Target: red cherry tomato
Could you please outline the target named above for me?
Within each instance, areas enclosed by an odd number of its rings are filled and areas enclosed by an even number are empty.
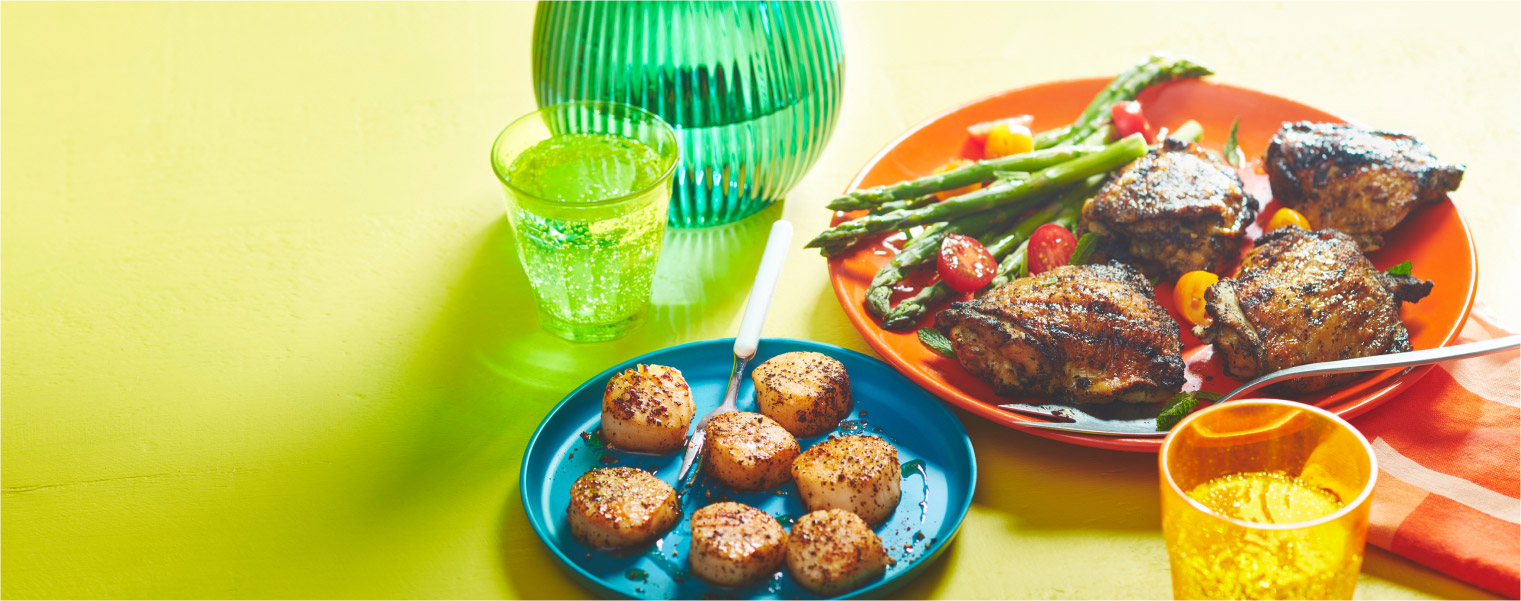
[[[958,234],[951,234],[944,237],[937,262],[937,271],[942,281],[957,292],[973,292],[987,285],[996,276],[997,266],[996,261],[983,245],[973,238]]]
[[[1072,232],[1059,224],[1049,223],[1041,226],[1033,232],[1027,246],[1028,271],[1032,276],[1060,266],[1067,265],[1076,246],[1076,239]]]
[[[1114,104],[1111,108],[1111,115],[1113,124],[1118,134],[1122,138],[1138,132],[1142,134],[1145,140],[1149,144],[1154,142],[1155,134],[1151,126],[1142,113],[1142,108],[1140,103],[1136,101],[1126,101]]]

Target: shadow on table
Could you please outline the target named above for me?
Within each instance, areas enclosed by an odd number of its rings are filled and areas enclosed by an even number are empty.
[[[514,592],[514,597],[524,599],[596,599],[597,594],[581,585],[534,535],[521,500],[521,487],[514,485],[500,513],[499,530],[502,535],[499,542],[501,565]]]
[[[451,511],[478,513],[485,506],[498,526],[505,591],[521,596],[554,598],[589,594],[549,565],[558,563],[534,534],[522,510],[517,483],[518,468],[527,443],[540,421],[563,397],[591,376],[637,355],[684,342],[730,336],[737,324],[770,224],[782,213],[780,203],[760,214],[732,225],[696,230],[669,229],[656,271],[650,313],[645,323],[620,340],[600,343],[571,343],[540,328],[530,287],[518,260],[511,227],[504,215],[470,240],[480,248],[460,277],[439,283],[449,294],[405,369],[406,395],[379,401],[389,423],[401,424],[393,447],[374,451],[388,456],[389,473],[378,484],[373,511],[399,520]]]
[[[961,537],[959,533],[956,539],[935,561],[902,587],[888,596],[894,599],[925,599],[938,598],[947,579],[951,577],[952,570],[958,558]]]

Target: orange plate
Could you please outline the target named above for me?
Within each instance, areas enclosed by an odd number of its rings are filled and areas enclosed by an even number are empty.
[[[1413,262],[1414,275],[1436,282],[1432,294],[1417,304],[1406,304],[1401,312],[1415,350],[1445,346],[1459,333],[1476,293],[1476,254],[1469,230],[1451,200],[1415,211],[1386,237],[1386,246],[1368,256],[1382,270],[1407,259]],[[1034,115],[1034,132],[1072,122],[1108,79],[1084,79],[1044,84],[1003,93],[956,108],[925,121],[888,145],[860,171],[848,189],[887,184],[923,176],[953,157],[977,158],[978,150],[967,142],[966,126],[984,121],[1021,114]],[[848,317],[870,345],[894,367],[941,398],[979,416],[1002,424],[1039,420],[997,408],[1013,399],[1001,398],[952,359],[941,357],[921,345],[914,331],[893,332],[882,329],[863,307],[864,294],[876,270],[894,253],[901,234],[861,245],[851,254],[829,260],[829,269],[835,292]],[[1282,122],[1301,120],[1342,122],[1346,120],[1296,102],[1255,91],[1194,79],[1152,88],[1140,98],[1150,124],[1174,128],[1191,118],[1204,126],[1203,144],[1218,150],[1228,135],[1232,121],[1240,116],[1238,143],[1247,157],[1260,157]],[[1349,419],[1374,408],[1423,377],[1431,365],[1409,369],[1380,372],[1346,386],[1300,398]],[[1182,336],[1188,379],[1184,388],[1228,392],[1241,383],[1224,375],[1219,360],[1185,328]],[[1086,446],[1140,452],[1157,452],[1162,439],[1101,437],[1020,428],[1037,435]],[[1255,159],[1239,171],[1248,191],[1261,200],[1271,197],[1266,177],[1256,172],[1261,159]],[[1186,322],[1173,307],[1171,283],[1164,282],[1156,288],[1157,298],[1181,324]],[[1254,240],[1279,204],[1269,201],[1247,235]],[[849,215],[837,212],[832,223],[844,221]],[[927,317],[915,329],[931,324],[933,318]],[[907,294],[902,290],[894,295],[894,302]]]

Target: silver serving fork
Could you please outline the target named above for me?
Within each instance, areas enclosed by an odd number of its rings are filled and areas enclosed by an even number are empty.
[[[1415,366],[1494,353],[1521,347],[1521,334],[1506,337],[1454,346],[1302,365],[1274,372],[1250,381],[1227,394],[1214,403],[1221,403],[1240,398],[1246,394],[1277,382],[1308,376],[1380,370],[1390,368]],[[1059,420],[1055,422],[1012,422],[1019,427],[1095,435],[1140,438],[1165,437],[1168,432],[1156,430],[1155,414],[1161,410],[1148,406],[1155,411],[1145,418],[1115,419],[1094,418],[1065,407],[1049,413],[1050,405],[1007,404],[1000,407],[1023,414]]]
[[[693,467],[705,444],[705,427],[715,415],[736,411],[737,394],[748,363],[755,356],[761,331],[793,234],[793,228],[789,221],[777,220],[772,226],[733,348],[733,365],[722,404],[700,420],[686,442],[682,464],[676,480],[678,490],[684,490]]]

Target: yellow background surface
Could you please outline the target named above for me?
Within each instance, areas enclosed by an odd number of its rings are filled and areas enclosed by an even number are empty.
[[[1470,166],[1457,202],[1474,227],[1482,263],[1481,294],[1515,324],[1517,198],[1520,10],[1517,5],[1105,4],[845,4],[840,9],[848,59],[843,111],[827,150],[784,205],[734,227],[672,234],[659,267],[653,322],[617,343],[575,346],[538,328],[486,154],[497,130],[534,107],[530,82],[531,4],[6,4],[0,7],[0,179],[3,273],[1,594],[7,597],[576,597],[588,594],[561,572],[525,522],[516,481],[523,445],[543,414],[577,384],[618,361],[675,343],[732,335],[769,220],[785,215],[800,231],[765,332],[867,350],[828,289],[823,259],[799,246],[828,219],[822,206],[876,150],[915,122],[956,104],[1009,88],[1048,80],[1111,74],[1159,47],[1190,55],[1215,68],[1219,80],[1276,93],[1378,126],[1414,131],[1443,158]],[[1167,597],[1170,593],[1153,457],[1085,449],[1017,433],[960,414],[972,434],[981,468],[976,500],[960,537],[942,560],[899,594],[910,597]],[[1370,547],[1360,597],[1479,597],[1484,593]]]

